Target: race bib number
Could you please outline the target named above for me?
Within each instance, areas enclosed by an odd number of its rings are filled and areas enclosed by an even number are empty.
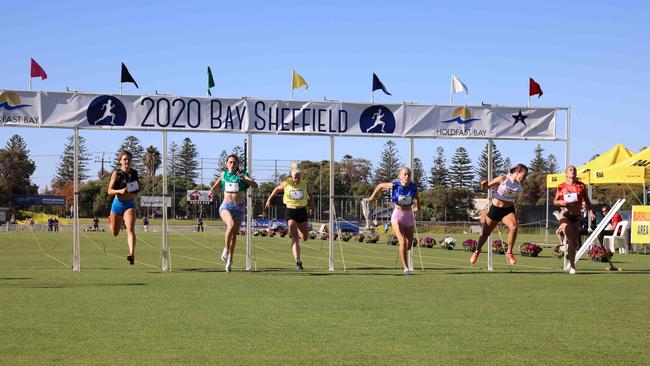
[[[401,206],[406,206],[411,205],[413,200],[411,196],[407,196],[399,195],[398,197],[397,204]]]
[[[238,193],[239,191],[239,183],[235,182],[225,182],[225,192],[230,193]]]
[[[139,186],[138,181],[131,181],[133,182],[128,182],[126,188],[127,188],[127,192],[134,193],[132,192],[136,192],[139,190]]]
[[[578,201],[578,197],[577,193],[573,192],[575,193],[566,193],[562,196],[564,196],[564,201],[568,203],[573,203]]]
[[[291,190],[290,193],[290,199],[295,200],[302,200],[304,197],[304,191],[302,190]]]

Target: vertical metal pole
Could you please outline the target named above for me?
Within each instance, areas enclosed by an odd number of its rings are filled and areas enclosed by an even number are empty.
[[[252,253],[251,249],[252,221],[253,214],[252,201],[252,188],[249,188],[246,192],[247,203],[246,228],[246,270],[250,271],[252,267],[251,255]],[[253,168],[252,163],[252,134],[248,132],[248,142],[246,146],[247,165],[247,169],[249,176],[252,176],[252,172]]]
[[[570,133],[570,107],[568,107],[566,113],[565,135],[565,164],[564,168],[566,172],[566,169],[569,165],[569,155]]]
[[[488,142],[488,147],[487,152],[488,158],[487,179],[489,183],[492,179],[493,175],[492,163],[493,165],[492,158],[493,151],[492,144],[492,139],[488,139],[487,144]],[[487,239],[488,250],[487,261],[487,271],[494,271],[493,265],[493,261],[492,244],[491,235]],[[492,190],[488,189],[487,195],[488,203],[488,208],[491,204],[492,196]]]
[[[549,245],[548,239],[549,225],[549,221],[550,195],[550,189],[547,185],[546,192],[546,208],[545,233],[545,244]]]
[[[161,262],[161,269],[166,272],[171,271],[171,265],[169,253],[168,232],[168,220],[166,200],[168,193],[168,179],[167,138],[167,131],[162,131],[163,143],[162,166],[163,164],[162,200],[163,212],[162,223],[162,239]]]
[[[450,91],[449,104],[452,105],[453,103],[453,74],[449,77],[451,78],[450,83]]]
[[[78,167],[79,169],[78,147],[79,141],[78,128],[74,128],[74,163],[73,191],[74,191],[73,198],[73,249],[72,268],[74,272],[80,272],[80,254],[79,231],[79,220],[78,216],[79,196],[79,174]]]
[[[334,219],[335,221],[334,212],[334,171],[335,167],[334,160],[334,136],[330,136],[330,160],[329,165],[330,169],[329,174],[329,236],[329,271],[334,271]]]
[[[410,152],[409,159],[409,166],[411,170],[411,179],[415,178],[413,177],[414,164],[415,153],[414,148],[414,138],[410,137],[412,138],[409,138]],[[410,271],[413,271],[413,249],[409,249],[407,254],[408,262],[408,267]],[[417,225],[417,220],[416,223],[416,227]]]

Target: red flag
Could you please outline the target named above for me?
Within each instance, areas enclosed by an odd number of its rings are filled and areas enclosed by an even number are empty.
[[[534,79],[530,78],[529,85],[529,96],[536,95],[538,95],[538,98],[542,96],[543,94],[541,87]]]
[[[41,77],[42,81],[43,80],[47,79],[47,75],[42,67],[32,58],[31,61],[31,78],[37,77]]]

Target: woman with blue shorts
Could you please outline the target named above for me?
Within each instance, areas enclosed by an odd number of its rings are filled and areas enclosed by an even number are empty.
[[[412,246],[416,222],[415,221],[415,214],[419,207],[419,199],[417,187],[411,180],[411,170],[405,166],[399,169],[398,179],[392,182],[382,183],[378,184],[369,199],[372,203],[380,191],[384,189],[391,189],[391,200],[395,206],[391,218],[391,225],[399,243],[399,252],[403,267],[403,275],[409,275],[410,273],[408,262],[408,252]]]
[[[226,225],[225,240],[225,245],[221,257],[222,261],[226,262],[225,272],[231,272],[232,268],[232,260],[238,232],[244,215],[245,207],[245,192],[249,187],[258,188],[257,183],[250,177],[246,171],[239,169],[239,158],[235,155],[228,155],[226,163],[226,169],[215,182],[208,193],[209,200],[212,200],[213,194],[220,184],[224,194],[224,198],[219,210],[220,217]]]
[[[119,154],[119,160],[120,168],[114,171],[111,176],[108,188],[108,195],[115,195],[111,208],[109,219],[112,232],[115,237],[119,234],[122,222],[124,222],[127,232],[127,239],[129,251],[127,257],[128,262],[133,266],[135,259],[135,255],[136,237],[135,233],[136,211],[136,205],[135,200],[136,194],[140,189],[140,185],[137,171],[131,168],[133,156],[129,151],[123,150]]]

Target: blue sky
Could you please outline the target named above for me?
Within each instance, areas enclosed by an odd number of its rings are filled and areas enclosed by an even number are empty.
[[[211,65],[216,84],[212,95],[223,97],[251,96],[272,99],[288,99],[291,69],[295,68],[309,83],[309,91],[297,90],[294,99],[369,101],[372,72],[377,73],[393,96],[376,93],[376,102],[388,103],[415,102],[426,104],[448,103],[450,74],[454,73],[469,87],[469,98],[456,94],[455,104],[479,104],[526,105],[529,76],[540,82],[544,92],[542,99],[533,98],[533,105],[571,107],[570,163],[578,165],[620,142],[635,152],[649,144],[646,108],[650,76],[647,72],[650,6],[644,2],[527,2],[472,2],[377,1],[369,2],[333,1],[318,3],[287,1],[208,2],[124,1],[97,3],[76,1],[56,2],[35,1],[3,3],[4,47],[0,63],[0,89],[27,89],[30,56],[36,59],[48,73],[47,81],[34,80],[33,89],[59,91],[70,89],[96,93],[118,93],[120,62],[125,62],[141,89],[125,84],[125,93],[151,94],[159,92],[185,96],[205,96],[206,67]],[[288,167],[288,160],[317,160],[329,158],[329,139],[321,137],[254,136],[254,159],[259,160],[258,178],[269,178],[276,158],[281,169]],[[24,136],[39,167],[33,179],[41,187],[49,184],[69,130],[0,128],[0,145],[16,132]],[[189,135],[206,161],[204,177],[212,176],[208,159],[243,142],[244,136],[200,133]],[[448,162],[457,146],[465,146],[475,161],[484,145],[484,141],[416,140],[416,154],[429,169],[436,147],[444,146]],[[336,159],[346,154],[378,161],[385,139],[337,138]],[[82,132],[93,157],[104,151],[113,154],[128,133],[102,131]],[[497,147],[514,162],[530,162],[536,141],[497,142]],[[541,145],[564,165],[564,143],[550,142]],[[133,133],[146,145],[161,146],[161,133]],[[408,160],[408,141],[395,138],[403,162]],[[180,142],[187,134],[173,133],[168,138]],[[92,165],[91,174],[99,170],[99,165]]]

